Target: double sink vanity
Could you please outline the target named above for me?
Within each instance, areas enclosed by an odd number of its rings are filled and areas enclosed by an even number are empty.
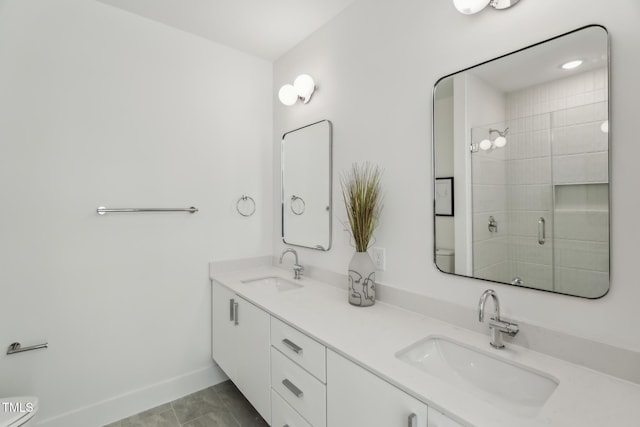
[[[534,336],[531,326],[501,319],[497,293],[489,289],[479,296],[477,320],[487,325],[483,334],[380,301],[370,308],[348,305],[346,276],[343,281],[314,269],[315,275],[305,276],[294,249],[286,249],[295,255],[294,273],[273,266],[271,257],[210,265],[213,293],[213,358],[272,427],[461,427],[607,426],[640,427],[640,386],[503,340],[504,335]],[[436,82],[433,99],[434,262],[445,273],[492,282],[490,286],[515,286],[589,299],[601,298],[610,290],[609,217],[609,38],[604,26],[590,25],[449,75]],[[323,120],[286,133],[282,139],[281,219],[283,243],[323,251],[332,249],[332,122]],[[560,66],[577,55],[585,62],[580,68]],[[569,359],[584,364],[589,357]]]
[[[263,263],[231,271],[211,272],[213,303],[213,358],[270,425],[276,427],[408,426],[413,427],[506,426],[640,426],[640,386],[567,362],[511,344],[502,349],[492,348],[490,335],[473,332],[405,309],[380,302],[369,308],[360,308],[347,304],[347,290],[306,276],[296,281],[292,273]]]

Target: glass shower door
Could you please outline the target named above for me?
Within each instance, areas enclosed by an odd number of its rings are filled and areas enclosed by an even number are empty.
[[[550,114],[535,116],[472,128],[472,146],[471,163],[472,173],[473,275],[484,279],[548,290],[553,290],[553,201]]]

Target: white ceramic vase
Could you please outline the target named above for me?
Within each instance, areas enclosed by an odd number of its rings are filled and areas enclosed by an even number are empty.
[[[367,252],[355,252],[349,264],[348,278],[349,286],[348,295],[349,303],[356,306],[365,307],[375,304],[375,266],[371,258]]]

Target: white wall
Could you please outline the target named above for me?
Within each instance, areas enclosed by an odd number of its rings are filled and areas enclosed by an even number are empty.
[[[42,420],[167,381],[213,367],[210,354],[210,290],[207,262],[217,259],[262,255],[271,252],[274,207],[271,200],[272,64],[106,5],[88,0],[0,0],[0,347],[4,349],[14,340],[29,345],[48,340],[50,349],[10,356],[0,353],[0,396],[27,394],[40,396]],[[97,215],[95,209],[99,207],[199,207],[199,213],[127,214]],[[243,218],[235,211],[236,200],[245,193],[257,201],[256,215]]]
[[[610,31],[612,70],[611,80],[612,190],[612,271],[610,292],[602,299],[589,300],[497,285],[505,316],[640,352],[640,336],[634,328],[640,321],[640,288],[637,284],[636,254],[640,233],[636,218],[640,203],[635,186],[638,179],[637,159],[640,155],[640,145],[634,143],[637,132],[637,112],[640,108],[638,79],[640,36],[640,3],[635,0],[585,3],[581,0],[526,0],[506,11],[487,10],[477,15],[466,16],[457,12],[450,1],[392,0],[359,1],[275,63],[274,84],[275,89],[304,71],[318,79],[319,89],[311,103],[288,108],[275,104],[274,133],[277,137],[286,131],[322,118],[331,119],[334,124],[334,189],[339,174],[354,161],[370,160],[384,167],[385,206],[375,246],[386,247],[387,271],[379,274],[379,280],[385,284],[474,308],[480,294],[490,284],[440,273],[431,265],[433,243],[431,195],[431,86],[442,76],[514,50],[591,23],[603,24]],[[302,262],[344,274],[353,251],[339,221],[334,221],[334,248],[329,253],[301,250]],[[333,198],[337,220],[345,219],[340,193],[336,191]],[[274,253],[279,254],[284,247],[277,236],[274,240]],[[275,171],[280,168],[276,156]],[[274,172],[274,184],[280,182]],[[274,153],[278,145],[275,137]]]
[[[467,122],[463,124],[468,139],[471,134],[471,141],[458,149],[458,155],[471,158],[471,199],[470,209],[463,211],[457,221],[469,221],[464,216],[472,216],[473,253],[472,257],[473,269],[466,275],[499,281],[512,281],[507,277],[508,263],[508,238],[509,222],[506,214],[507,204],[506,158],[504,149],[489,151],[480,150],[473,153],[465,149],[470,143],[479,144],[484,138],[494,139],[497,135],[488,131],[492,128],[505,128],[504,122],[506,115],[506,94],[469,72],[465,80],[466,101],[461,108],[467,108]],[[488,227],[490,216],[497,222],[497,231],[491,233]]]
[[[453,118],[453,85],[450,85],[449,91],[446,96],[435,100],[434,122],[437,123],[438,134],[435,138],[436,144],[435,150],[439,159],[438,163],[435,165],[435,171],[434,175],[436,178],[453,177],[455,182],[453,147],[453,133],[454,129]],[[435,237],[435,247],[441,249],[448,249],[453,250],[455,247],[455,225],[453,216],[437,216],[435,219],[437,233]]]

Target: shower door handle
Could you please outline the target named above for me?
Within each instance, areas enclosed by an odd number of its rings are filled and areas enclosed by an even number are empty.
[[[538,221],[538,242],[540,245],[544,245],[546,240],[546,222],[544,218],[540,217]]]

